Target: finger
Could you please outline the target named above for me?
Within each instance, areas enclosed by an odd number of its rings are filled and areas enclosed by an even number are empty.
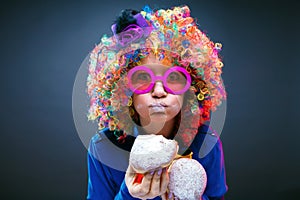
[[[169,182],[169,176],[166,168],[164,168],[161,176],[160,188],[160,192],[163,193],[164,193],[168,190],[167,189]]]
[[[162,173],[162,169],[158,169],[160,170],[157,170],[154,174],[152,179],[150,191],[148,195],[148,198],[153,198],[162,194],[163,192],[160,191],[160,185]]]
[[[127,187],[129,187],[133,184],[135,175],[135,171],[134,170],[131,166],[132,165],[129,165],[126,171],[125,178],[125,182]]]
[[[131,189],[132,194],[140,197],[144,197],[145,196],[149,193],[152,179],[153,175],[150,174],[152,173],[149,173],[145,174],[143,179],[141,183],[139,184],[134,184],[132,187],[132,191]]]
[[[134,182],[136,178],[137,174],[134,169],[131,165],[129,165],[126,171],[125,178],[125,182],[129,192],[131,196],[135,197],[136,198],[140,198],[141,200],[142,196],[140,196],[139,192],[136,192],[140,190],[140,186],[139,186],[140,184]]]
[[[171,193],[165,192],[165,193],[161,195],[162,200],[174,200],[174,195]]]
[[[174,200],[174,197],[173,193],[168,193],[168,197],[167,195],[168,199],[169,200]]]
[[[126,171],[125,177],[126,176],[134,177],[136,173],[134,169],[133,169],[131,165],[129,165]]]
[[[167,197],[167,193],[165,193],[161,195],[162,200],[168,200]]]

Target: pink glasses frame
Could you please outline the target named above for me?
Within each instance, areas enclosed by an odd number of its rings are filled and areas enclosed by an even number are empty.
[[[150,92],[155,84],[155,82],[159,80],[163,82],[163,85],[166,91],[167,92],[173,94],[182,94],[186,92],[189,88],[191,84],[191,77],[187,70],[184,68],[177,66],[172,67],[166,71],[164,75],[162,76],[156,76],[150,69],[145,66],[137,66],[131,69],[130,69],[127,75],[129,88],[135,93],[138,94],[144,94]],[[149,74],[151,78],[151,82],[148,88],[147,88],[143,90],[137,90],[131,83],[131,78],[134,73],[140,70],[146,71]],[[185,86],[182,90],[176,91],[171,90],[168,86],[167,88],[167,78],[170,73],[175,72],[182,72],[185,76],[187,80],[187,82]]]

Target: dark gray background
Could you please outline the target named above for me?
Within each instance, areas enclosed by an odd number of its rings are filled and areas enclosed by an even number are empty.
[[[228,94],[227,117],[221,137],[224,149],[229,190],[227,196],[228,200],[287,199],[300,199],[300,149],[299,144],[300,136],[298,128],[299,114],[299,49],[299,4],[291,1],[192,1],[139,1],[135,0],[117,1],[47,1],[3,1],[0,6],[1,90],[1,138],[0,143],[1,151],[1,199],[84,199],[86,195],[87,178],[86,171],[86,150],[77,135],[72,116],[72,91],[76,73],[84,59],[104,33],[110,33],[110,26],[118,13],[123,9],[128,8],[140,9],[147,3],[153,8],[167,8],[171,6],[185,4],[189,5],[193,17],[197,18],[202,30],[206,31],[212,40],[223,44],[222,56],[225,64],[223,78]]]

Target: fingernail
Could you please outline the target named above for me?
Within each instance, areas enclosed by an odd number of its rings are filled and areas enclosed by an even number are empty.
[[[153,175],[154,173],[154,171],[152,171],[151,170],[150,175]]]
[[[162,172],[162,169],[158,169],[160,170],[156,173],[160,176]]]
[[[172,193],[168,193],[168,199],[171,199],[172,197]]]

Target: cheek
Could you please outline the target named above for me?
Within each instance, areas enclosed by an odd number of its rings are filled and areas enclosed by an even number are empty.
[[[182,109],[184,97],[180,95],[174,95],[173,97],[169,99],[169,106],[170,104],[169,114],[170,116],[175,117],[180,111]]]
[[[184,96],[182,95],[175,95],[172,99],[172,104],[177,107],[179,108],[177,109],[181,109],[183,104],[184,98]]]
[[[146,97],[143,95],[138,95],[134,94],[133,97],[133,105],[137,113],[142,116],[147,116],[149,111],[148,112],[147,102],[148,102]]]

